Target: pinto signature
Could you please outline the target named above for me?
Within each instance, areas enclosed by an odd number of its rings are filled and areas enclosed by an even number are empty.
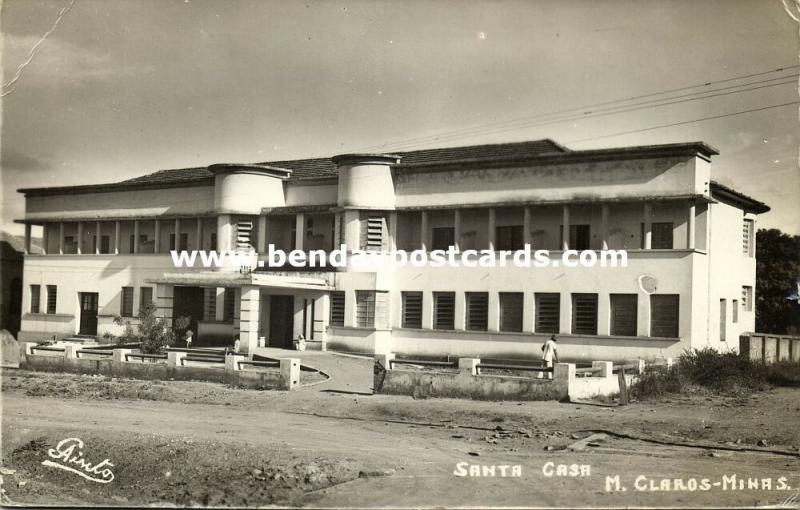
[[[100,483],[109,483],[114,480],[114,475],[111,469],[114,465],[108,458],[96,464],[91,464],[83,455],[84,442],[78,438],[68,438],[59,442],[56,447],[48,450],[48,454],[53,460],[43,460],[42,465],[53,467],[74,473],[88,480]]]

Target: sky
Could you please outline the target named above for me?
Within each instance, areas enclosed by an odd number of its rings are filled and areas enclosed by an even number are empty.
[[[798,27],[778,0],[644,0],[550,1],[464,0],[458,1],[76,0],[12,87],[3,87],[0,168],[2,229],[20,234],[25,201],[17,188],[113,182],[163,169],[206,165],[221,162],[254,162],[325,156],[354,151],[401,150],[551,138],[573,150],[703,140],[721,151],[712,162],[712,178],[771,205],[772,211],[759,217],[759,226],[800,235],[800,172],[798,168]],[[1,14],[3,83],[7,83],[71,0],[3,0]],[[680,103],[656,106],[652,95],[636,101],[652,101],[633,111],[600,115],[605,103],[671,90]],[[725,88],[725,92],[701,99],[688,94]],[[541,115],[567,110],[579,113],[567,118]]]

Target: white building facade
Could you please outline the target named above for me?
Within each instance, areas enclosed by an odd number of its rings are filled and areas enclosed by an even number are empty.
[[[737,349],[739,333],[754,330],[755,216],[770,209],[764,204],[710,180],[711,159],[718,151],[702,142],[573,152],[549,139],[529,142],[426,150],[391,154],[350,154],[326,158],[168,170],[113,184],[26,189],[26,233],[42,228],[44,253],[25,255],[23,312],[20,339],[35,340],[120,332],[113,315],[134,319],[142,306],[153,301],[164,320],[190,316],[197,345],[230,345],[238,333],[243,350],[256,353],[260,347],[288,347],[302,334],[310,348],[352,352],[476,356],[487,358],[539,358],[542,341],[557,333],[561,358],[579,360],[675,357],[688,348]],[[627,250],[628,267],[490,267],[306,268],[175,268],[169,250],[252,250],[264,261],[269,244],[283,250],[335,250],[342,244],[348,249],[388,254],[395,250],[495,250],[497,261],[526,244],[559,260],[564,251]]]

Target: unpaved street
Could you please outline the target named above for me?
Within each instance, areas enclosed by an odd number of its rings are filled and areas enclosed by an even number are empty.
[[[797,456],[731,450],[747,448],[758,450],[756,437],[768,437],[771,448],[796,454],[799,441],[795,427],[800,410],[797,390],[781,390],[744,402],[722,399],[695,399],[659,406],[638,404],[623,408],[541,402],[520,404],[437,400],[415,401],[410,398],[302,391],[287,393],[224,389],[224,397],[204,397],[205,403],[183,398],[184,394],[207,395],[213,385],[181,382],[170,402],[171,387],[156,401],[74,395],[63,398],[29,395],[25,385],[3,378],[3,467],[17,471],[2,478],[11,502],[34,504],[79,503],[130,505],[160,503],[238,505],[289,504],[311,506],[579,506],[750,505],[779,503],[800,490],[800,460]],[[84,456],[94,462],[108,458],[114,465],[114,481],[102,485],[65,471],[41,465],[49,449],[68,436],[85,441]],[[610,437],[576,452],[560,449],[587,435],[590,428],[623,431],[663,439],[720,446],[720,450],[663,445]],[[758,481],[759,489],[730,490],[731,476]],[[547,477],[558,464],[590,466],[579,472]],[[495,466],[495,476],[469,477],[469,465]],[[773,423],[772,409],[790,421],[775,422],[774,430],[758,430],[759,423]],[[695,483],[708,478],[709,490],[688,490]],[[128,388],[148,383],[117,380]],[[73,377],[47,375],[36,381]],[[501,468],[519,476],[501,476]],[[498,466],[520,466],[516,472]]]

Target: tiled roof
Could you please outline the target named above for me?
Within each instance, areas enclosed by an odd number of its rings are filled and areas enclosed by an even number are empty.
[[[746,209],[759,214],[765,213],[771,210],[768,205],[756,199],[737,191],[734,189],[713,180],[710,183],[710,189],[714,198],[720,198],[732,201],[745,207]]]
[[[717,154],[716,150],[700,142],[578,151],[573,151],[549,139],[531,141],[430,149],[402,152],[390,151],[402,158],[396,168],[406,168],[463,163],[497,162],[541,158],[572,158],[630,156],[638,154],[653,155],[690,152],[708,155]],[[184,184],[203,184],[211,181],[214,174],[205,167],[163,170],[115,183],[78,186],[19,189],[22,193],[40,194],[72,192],[111,191],[143,187],[174,186]],[[336,167],[331,158],[306,159],[262,162],[257,164],[293,170],[289,180],[300,180],[335,177],[337,173]]]

